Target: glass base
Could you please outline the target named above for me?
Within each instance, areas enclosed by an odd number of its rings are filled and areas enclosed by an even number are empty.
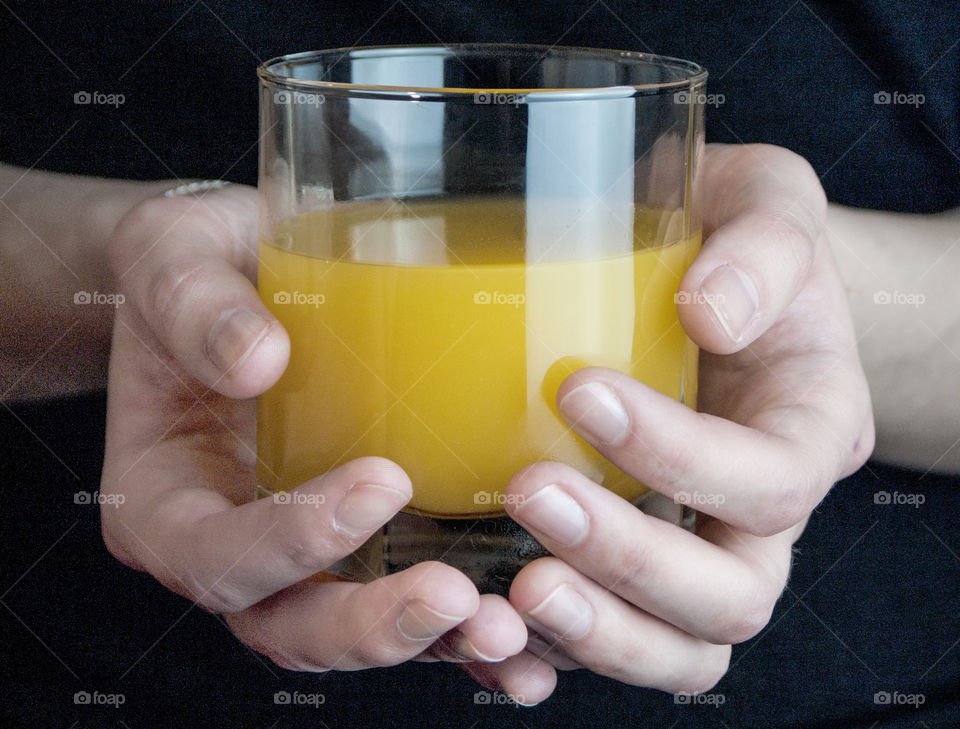
[[[467,575],[475,584],[480,592],[507,596],[512,579],[529,562],[550,554],[521,526],[506,516],[474,519],[465,518],[443,519],[400,512],[353,553],[329,567],[324,577],[352,581],[365,582],[406,569],[420,562],[434,560],[449,564]],[[655,492],[647,492],[633,503],[647,514],[681,526],[692,531],[695,525],[695,511]],[[269,492],[261,487],[258,494],[265,497]]]

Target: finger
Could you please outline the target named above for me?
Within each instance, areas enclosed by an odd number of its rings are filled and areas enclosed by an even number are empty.
[[[568,671],[569,670],[577,670],[584,667],[561,652],[557,647],[555,641],[549,642],[544,639],[532,630],[528,629],[529,639],[528,637],[527,651],[553,666],[556,670]]]
[[[726,540],[721,547],[670,523],[648,515],[570,467],[550,461],[523,470],[509,483],[506,510],[554,555],[631,604],[699,638],[715,644],[737,643],[753,637],[766,625],[788,576],[792,544],[799,531],[790,529],[767,539],[737,532],[735,549],[726,548],[736,532],[725,526],[720,535]]]
[[[403,572],[387,576],[365,585],[342,582],[301,582],[241,612],[227,617],[228,624],[241,640],[285,667],[303,671],[350,670],[396,665],[422,653],[431,643],[475,614],[479,606],[479,595],[468,578],[452,567],[436,562],[423,562]]]
[[[802,288],[810,272],[826,214],[826,198],[815,172],[802,157],[782,148],[765,145],[710,145],[704,164],[703,187],[705,226],[710,233],[701,251],[682,278],[677,299],[679,318],[688,335],[700,346],[709,351],[722,354],[736,352],[751,343],[776,321]]]
[[[207,386],[231,398],[247,398],[261,393],[276,381],[285,368],[289,354],[289,340],[281,325],[262,303],[253,284],[256,274],[256,190],[242,186],[231,186],[198,199],[191,197],[159,198],[143,202],[121,221],[110,242],[111,264],[125,293],[164,346],[191,374]]]
[[[634,685],[640,685],[675,693],[695,693],[708,690],[723,676],[729,663],[730,646],[710,644],[634,607],[577,572],[574,568],[555,558],[542,558],[526,566],[513,581],[510,592],[510,601],[531,627],[548,642],[578,663],[597,673]]]
[[[829,402],[818,403],[816,398],[802,406],[758,408],[747,421],[758,425],[757,429],[706,413],[699,413],[618,371],[596,367],[583,368],[567,378],[558,391],[558,407],[565,421],[602,454],[630,476],[680,503],[685,503],[756,535],[765,536],[787,529],[803,519],[820,500],[846,466],[860,426],[860,401],[843,395],[845,379],[838,364]],[[759,373],[752,386],[763,389],[762,378],[776,375]],[[818,414],[817,407],[826,408],[827,415]],[[851,384],[850,392],[860,389]]]
[[[555,689],[557,681],[556,671],[553,667],[526,650],[499,663],[492,664],[478,663],[462,663],[459,667],[481,685],[492,691],[500,691],[506,694],[517,703],[526,706],[533,706],[540,703],[549,697]]]
[[[480,596],[480,607],[474,615],[438,641],[428,650],[428,654],[442,660],[458,663],[472,662],[497,663],[522,651],[527,643],[527,633],[526,626],[506,599],[498,595],[487,594]]]
[[[135,555],[138,562],[168,587],[216,612],[233,613],[244,609],[274,593],[307,578],[356,550],[370,535],[392,517],[411,497],[411,483],[401,468],[386,459],[367,457],[354,460],[285,494],[237,506],[218,493],[202,486],[160,489],[157,499],[149,499],[142,491],[129,492],[123,505],[104,514],[104,530],[123,538],[127,550]]]

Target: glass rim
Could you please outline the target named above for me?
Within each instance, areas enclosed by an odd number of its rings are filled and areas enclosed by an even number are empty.
[[[472,99],[479,94],[523,96],[525,101],[587,100],[664,94],[691,89],[705,83],[708,73],[703,67],[694,62],[674,57],[649,53],[577,46],[552,46],[537,44],[499,43],[453,43],[449,44],[406,44],[344,47],[324,50],[306,51],[278,56],[263,62],[256,70],[261,84],[287,90],[350,96],[423,101],[437,100],[448,101],[464,97]],[[531,67],[551,54],[613,60],[628,60],[638,64],[644,63],[672,68],[683,74],[681,78],[654,83],[562,88],[513,87],[509,88],[477,87],[431,87],[359,84],[296,78],[277,71],[316,62],[325,57],[339,57],[333,65],[346,58],[388,58],[392,56],[461,56],[470,53],[492,56],[501,51],[534,53],[540,55]]]

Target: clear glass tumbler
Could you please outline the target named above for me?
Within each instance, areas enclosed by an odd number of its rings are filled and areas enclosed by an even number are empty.
[[[260,293],[291,336],[291,362],[279,382],[258,400],[258,495],[296,503],[297,485],[359,456],[382,456],[397,462],[412,479],[414,495],[407,508],[351,556],[330,568],[328,577],[366,581],[424,560],[439,559],[462,569],[483,591],[505,593],[517,570],[546,551],[504,513],[505,487],[514,472],[533,461],[564,461],[649,513],[690,526],[693,513],[629,478],[573,433],[558,416],[555,399],[561,380],[584,365],[613,367],[695,408],[698,352],[678,322],[675,298],[681,276],[699,249],[701,228],[695,193],[703,147],[704,69],[688,61],[629,52],[575,48],[479,44],[338,49],[279,57],[260,66]]]

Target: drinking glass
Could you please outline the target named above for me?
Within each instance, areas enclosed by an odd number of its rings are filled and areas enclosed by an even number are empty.
[[[514,472],[543,459],[567,463],[650,514],[690,527],[694,513],[628,477],[572,432],[558,415],[555,399],[561,381],[582,366],[599,365],[619,370],[695,408],[698,351],[678,323],[677,284],[700,247],[701,225],[696,198],[703,143],[704,69],[689,61],[626,51],[502,44],[471,44],[338,49],[276,57],[260,66],[259,289],[264,302],[289,332],[290,363],[278,383],[258,399],[258,493],[303,509],[323,498],[292,490],[303,482],[360,456],[382,456],[399,464],[411,478],[414,496],[406,508],[351,556],[331,567],[325,577],[366,581],[428,559],[440,559],[464,571],[482,590],[504,594],[517,570],[546,551],[504,513],[505,488]]]

